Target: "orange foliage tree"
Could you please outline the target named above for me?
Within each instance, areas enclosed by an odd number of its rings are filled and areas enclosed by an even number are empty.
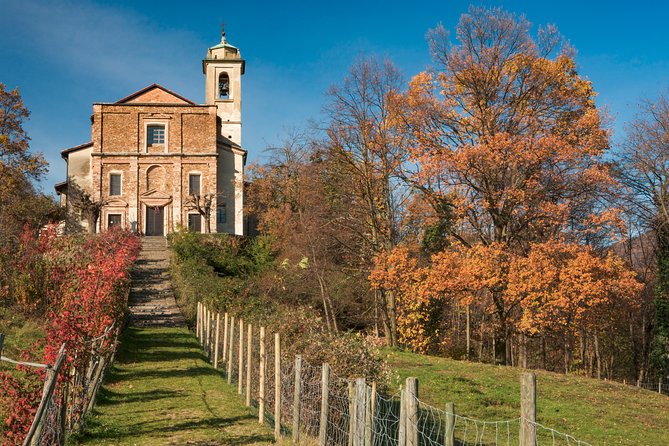
[[[535,38],[531,35],[529,23],[523,18],[500,10],[473,7],[461,19],[456,30],[457,44],[450,43],[446,30],[439,26],[428,34],[436,69],[414,76],[407,93],[396,97],[394,123],[408,135],[411,162],[405,164],[404,178],[431,204],[429,219],[438,220],[441,236],[469,247],[479,244],[490,247],[501,246],[515,254],[523,254],[531,243],[567,233],[581,240],[587,236],[583,229],[591,226],[593,211],[599,210],[598,198],[615,184],[601,158],[608,146],[608,136],[594,102],[595,93],[590,82],[578,75],[571,50],[553,27],[540,28]],[[513,331],[505,298],[505,283],[488,289],[494,304],[496,358],[499,363],[508,363],[510,352],[506,345]]]

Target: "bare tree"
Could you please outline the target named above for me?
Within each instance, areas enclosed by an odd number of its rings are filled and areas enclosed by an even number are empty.
[[[397,67],[389,60],[380,61],[374,58],[366,58],[356,61],[341,84],[331,87],[328,93],[330,101],[326,109],[330,119],[326,143],[329,157],[343,184],[350,183],[351,187],[347,192],[351,193],[357,206],[348,214],[337,220],[337,224],[348,233],[364,221],[363,232],[358,233],[358,239],[355,245],[362,270],[370,271],[373,260],[379,253],[391,251],[400,241],[402,234],[400,224],[408,195],[408,191],[399,180],[401,169],[408,156],[405,145],[406,138],[392,126],[392,99],[401,93],[404,83],[402,76]],[[377,290],[374,299],[376,312],[376,302],[383,302],[380,311],[386,338],[390,345],[397,345],[397,312],[394,292],[390,290]]]
[[[655,238],[655,252],[657,267],[655,294],[655,330],[653,354],[657,366],[664,375],[669,371],[669,98],[665,92],[655,101],[644,101],[636,118],[628,125],[618,171],[622,182],[627,188],[627,209],[645,231],[653,231]]]
[[[102,209],[108,201],[104,199],[96,200],[86,191],[82,188],[70,177],[68,181],[67,198],[68,202],[71,207],[68,219],[70,222],[70,228],[67,230],[72,230],[72,220],[78,220],[79,216],[84,218],[88,225],[87,232],[93,235],[96,231],[97,225]],[[76,211],[78,215],[72,215],[72,210]]]
[[[204,221],[204,233],[211,233],[211,215],[215,204],[219,199],[223,198],[224,194],[216,193],[210,193],[208,194],[194,194],[190,195],[185,199],[184,204],[185,209],[197,211],[198,213]]]

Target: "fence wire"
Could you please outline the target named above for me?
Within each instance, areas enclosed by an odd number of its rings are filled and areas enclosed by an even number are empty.
[[[38,409],[25,442],[32,445],[49,446],[64,444],[68,435],[83,428],[85,416],[93,407],[96,395],[109,365],[113,360],[120,330],[113,325],[105,329],[101,335],[86,342],[82,350],[85,356],[71,358],[71,367],[60,366],[71,353],[66,351],[64,344],[56,362],[59,366],[27,363],[7,358],[7,362],[48,370],[45,376],[43,396]]]
[[[418,442],[416,446],[520,446],[523,426],[536,432],[535,446],[591,446],[570,435],[531,421],[520,418],[494,421],[481,420],[450,412],[445,408],[435,407],[405,392],[405,398],[412,398],[417,411],[417,419],[411,420],[405,415],[403,420],[401,395],[377,392],[375,386],[364,383],[364,397],[355,394],[362,388],[356,386],[356,381],[341,377],[328,368],[327,395],[324,395],[323,366],[311,364],[302,359],[281,357],[277,377],[276,358],[278,353],[275,346],[274,334],[266,332],[265,341],[264,407],[263,420],[272,425],[279,423],[280,432],[300,438],[299,444],[324,444],[330,446],[403,446],[410,443],[399,438],[411,431]],[[242,379],[242,396],[248,387],[251,391],[251,404],[258,407],[260,402],[260,346],[259,327],[254,327],[252,332],[250,378],[247,374],[248,348],[248,327],[240,331],[237,320],[230,340],[230,327],[227,337],[228,347],[220,347],[219,367],[225,376],[230,369],[232,382],[237,386]],[[243,336],[243,372],[239,374],[239,336]],[[215,345],[215,339],[201,339],[203,345]],[[221,346],[226,337],[221,327],[219,339]],[[275,419],[276,407],[280,406],[280,420]],[[232,346],[232,364],[226,364],[230,359],[230,346]],[[299,394],[298,404],[295,403],[296,386]],[[280,386],[279,399],[276,395],[276,385]],[[296,376],[298,364],[301,370]]]

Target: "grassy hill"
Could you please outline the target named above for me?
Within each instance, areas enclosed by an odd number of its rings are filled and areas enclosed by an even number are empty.
[[[617,383],[541,371],[537,371],[537,422],[595,445],[613,445],[666,446],[669,442],[669,397],[653,392]],[[484,420],[508,420],[520,417],[520,389],[519,378],[523,369],[482,364],[414,354],[384,348],[381,353],[385,356],[395,375],[393,379],[396,386],[408,376],[416,376],[419,380],[419,398],[432,406],[443,408],[446,402],[455,402],[456,414]],[[470,427],[470,439],[474,427],[473,423]],[[518,435],[511,427],[511,436]],[[561,441],[554,444],[568,444]],[[492,427],[488,426],[489,436]]]

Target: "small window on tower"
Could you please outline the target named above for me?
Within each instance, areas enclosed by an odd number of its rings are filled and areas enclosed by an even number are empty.
[[[165,145],[165,125],[148,125],[147,128],[147,142],[149,146],[158,145]]]
[[[229,99],[230,97],[229,77],[227,73],[224,72],[219,75],[219,99]]]

